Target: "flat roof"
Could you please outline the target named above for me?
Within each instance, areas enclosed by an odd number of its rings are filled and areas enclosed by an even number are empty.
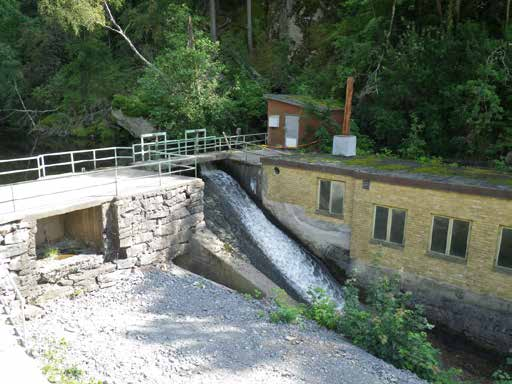
[[[350,176],[355,178],[379,181],[394,184],[429,189],[449,191],[461,193],[474,194],[507,199],[512,199],[512,173],[502,172],[492,169],[443,164],[435,162],[424,163],[374,155],[349,158],[324,154],[293,154],[295,155],[271,157],[262,159],[262,164],[277,165]]]
[[[320,110],[324,111],[329,110],[343,110],[343,105],[340,101],[332,100],[323,100],[314,98],[309,96],[301,95],[279,94],[265,94],[264,98],[268,100],[272,100],[281,102],[301,107],[313,107]]]

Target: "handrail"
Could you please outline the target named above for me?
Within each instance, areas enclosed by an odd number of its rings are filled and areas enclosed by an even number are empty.
[[[109,147],[48,153],[35,156],[11,159],[0,159],[0,166],[4,164],[8,166],[13,163],[19,163],[28,162],[27,167],[23,168],[0,171],[0,176],[37,172],[37,176],[30,179],[43,179],[49,176],[53,177],[60,174],[73,174],[85,172],[84,164],[91,164],[89,172],[94,171],[101,167],[108,167],[108,161],[117,167],[122,160],[134,163],[141,161],[150,161],[164,157],[168,154],[187,155],[202,153],[223,151],[232,148],[246,148],[248,144],[266,143],[268,135],[264,132],[239,135],[227,136],[227,146],[224,136],[203,136],[184,139],[160,140],[144,143],[135,143],[130,147]],[[59,167],[68,167],[68,171],[55,173]],[[69,156],[69,161],[58,161],[65,156]],[[103,156],[106,151],[113,151],[112,155]],[[166,138],[166,134],[160,133],[158,137]],[[90,159],[81,157],[86,154],[91,155]],[[32,161],[37,162],[37,166],[29,164]],[[150,134],[143,137],[150,137],[155,134]],[[52,170],[52,175],[47,174]]]

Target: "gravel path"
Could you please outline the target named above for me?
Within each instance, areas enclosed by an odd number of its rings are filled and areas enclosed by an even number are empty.
[[[105,380],[108,384],[203,383],[213,384],[248,383],[282,384],[295,383],[345,383],[362,384],[385,383],[423,383],[412,374],[397,369],[353,346],[336,334],[307,321],[300,325],[271,324],[268,320],[269,304],[261,301],[249,300],[231,290],[173,266],[168,272],[152,269],[132,273],[129,278],[116,286],[70,299],[63,299],[47,304],[43,318],[26,323],[36,353],[40,353],[47,348],[49,341],[64,338],[70,343],[65,361],[82,369],[92,377]]]

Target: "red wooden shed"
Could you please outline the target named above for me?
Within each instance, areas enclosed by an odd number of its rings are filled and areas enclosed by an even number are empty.
[[[268,120],[267,118],[268,138],[268,145],[274,147],[287,147],[291,148],[307,144],[313,141],[313,137],[316,130],[321,124],[322,121],[309,112],[313,109],[319,112],[329,112],[331,118],[341,127],[343,120],[343,107],[341,104],[323,101],[304,96],[294,95],[266,94]]]

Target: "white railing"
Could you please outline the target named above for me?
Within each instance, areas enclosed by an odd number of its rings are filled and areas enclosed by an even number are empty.
[[[167,140],[165,133],[143,135],[141,142],[134,144],[130,147],[112,147],[50,153],[29,157],[0,160],[0,177],[7,177],[8,181],[0,179],[0,185],[46,178],[50,176],[67,175],[95,171],[102,168],[124,166],[135,163],[167,159],[166,154],[188,156],[211,152],[217,152],[236,149],[247,149],[250,145],[267,144],[267,133],[224,136],[198,136],[186,139]],[[156,139],[152,142],[143,142],[146,137]],[[23,173],[23,180],[19,178]]]
[[[52,198],[73,192],[89,190],[91,195],[118,196],[123,192],[126,186],[130,192],[134,188],[144,187],[146,185],[138,185],[135,181],[143,179],[152,179],[156,181],[154,186],[162,186],[166,176],[178,174],[185,172],[193,172],[197,178],[197,158],[174,155],[168,155],[167,159],[159,161],[148,161],[143,163],[93,171],[85,173],[88,177],[86,183],[76,180],[84,175],[80,173],[68,174],[57,176],[47,179],[42,179],[41,182],[51,183],[39,189],[46,192],[39,193],[32,190],[28,191],[26,187],[31,182],[25,182],[0,186],[0,196],[9,196],[0,200],[0,205],[3,214],[22,211],[27,208],[27,201],[35,199]],[[131,170],[149,171],[138,175]],[[65,187],[59,183],[59,179],[66,179]],[[10,204],[10,210],[5,210],[6,204]],[[32,210],[35,204],[28,204]],[[55,188],[50,184],[55,182]]]
[[[146,143],[141,142],[132,145],[133,162],[138,162],[142,161],[153,160],[159,156],[162,152],[181,155],[195,155],[203,153],[216,152],[237,149],[245,149],[251,145],[259,145],[267,143],[267,133],[257,133],[255,134],[223,136],[210,136],[185,139],[165,140]]]
[[[44,154],[30,157],[0,160],[0,167],[17,168],[0,171],[0,176],[20,174],[26,174],[25,180],[43,178],[48,176],[89,171],[108,166],[118,166],[125,160],[131,162],[133,158],[131,147],[110,147],[87,150],[83,150],[60,152]],[[38,177],[34,177],[36,171]]]

